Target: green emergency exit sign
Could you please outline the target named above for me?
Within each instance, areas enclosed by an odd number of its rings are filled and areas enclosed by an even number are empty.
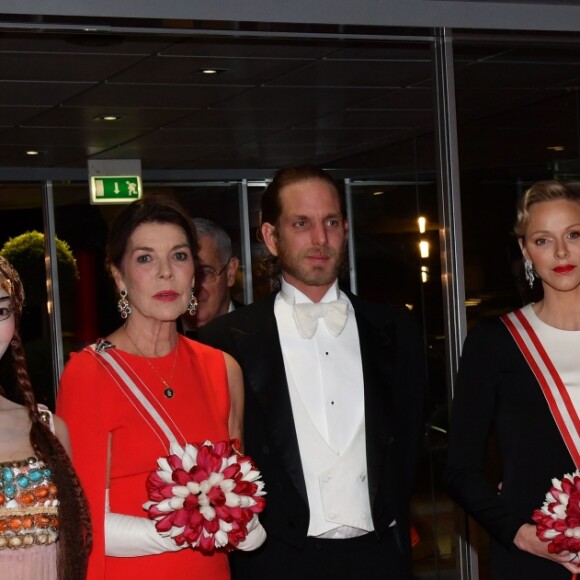
[[[141,197],[142,191],[141,180],[139,176],[91,176],[91,203],[98,204],[129,203]]]

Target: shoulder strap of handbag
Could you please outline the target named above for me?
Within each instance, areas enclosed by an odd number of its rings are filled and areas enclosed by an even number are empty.
[[[97,360],[100,360],[106,367],[109,373],[120,387],[125,386],[132,395],[131,401],[135,404],[139,405],[140,411],[144,411],[147,415],[159,429],[167,439],[170,445],[179,441],[170,427],[158,411],[152,404],[119,363],[107,350],[97,345],[97,348],[89,348],[90,352],[97,356]],[[155,432],[156,431],[149,421],[148,422]]]
[[[565,386],[560,376],[528,320],[521,309],[502,316],[501,319],[511,334],[540,385],[554,419],[577,468],[580,469],[580,420]]]

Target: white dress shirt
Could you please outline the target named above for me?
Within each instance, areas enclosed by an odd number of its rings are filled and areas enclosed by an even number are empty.
[[[348,303],[348,315],[345,329],[336,338],[327,330],[322,319],[314,336],[310,339],[304,338],[300,335],[293,317],[292,309],[293,303],[313,302],[301,292],[282,279],[281,293],[277,296],[274,309],[279,331],[282,350],[287,368],[291,372],[303,403],[317,429],[325,441],[339,454],[345,450],[351,441],[364,415],[364,394],[362,366],[357,324],[353,308],[347,296],[339,290],[335,282],[320,302],[339,300]]]
[[[340,539],[361,535],[373,529],[366,480],[366,455],[364,437],[364,386],[358,329],[354,312],[349,298],[334,284],[320,302],[342,301],[348,305],[346,325],[337,337],[326,328],[324,319],[320,319],[314,336],[305,339],[300,333],[293,315],[293,304],[313,301],[282,279],[281,290],[275,301],[274,309],[288,382],[310,507],[309,535]],[[347,474],[344,484],[334,483],[351,492],[352,510],[345,509],[345,496],[327,490],[328,473]],[[317,431],[323,441],[316,443],[311,435]],[[322,452],[322,446],[327,445],[330,452]],[[362,522],[354,527],[345,522]],[[315,432],[309,433],[310,424],[314,426]],[[309,423],[303,421],[307,414]],[[360,451],[353,455],[354,448]]]

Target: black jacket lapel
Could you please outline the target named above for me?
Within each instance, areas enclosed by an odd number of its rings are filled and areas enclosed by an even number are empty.
[[[292,481],[306,503],[307,496],[287,382],[276,321],[273,310],[275,294],[270,298],[257,304],[247,325],[243,324],[231,328],[232,337],[244,371],[247,389],[251,389],[262,407],[263,415],[268,423],[272,443],[277,449]]]
[[[388,378],[392,377],[393,329],[391,324],[376,319],[376,312],[366,312],[364,306],[356,296],[349,295],[355,310],[359,335],[364,384],[366,450],[370,500],[372,506],[379,488],[381,475],[384,471],[384,462],[387,456],[389,446],[393,443],[391,434],[392,424],[391,382]]]

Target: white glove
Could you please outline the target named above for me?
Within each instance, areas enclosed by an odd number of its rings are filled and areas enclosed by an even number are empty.
[[[161,536],[155,528],[155,522],[144,517],[133,516],[110,512],[108,497],[108,490],[106,490],[105,521],[105,552],[106,556],[125,557],[132,557],[158,554],[171,551],[175,552],[187,547],[187,543],[179,547],[172,538]]]
[[[236,546],[236,549],[243,551],[253,551],[260,547],[266,539],[267,535],[265,530],[259,521],[258,516],[255,514],[248,524],[248,533],[245,539]]]

